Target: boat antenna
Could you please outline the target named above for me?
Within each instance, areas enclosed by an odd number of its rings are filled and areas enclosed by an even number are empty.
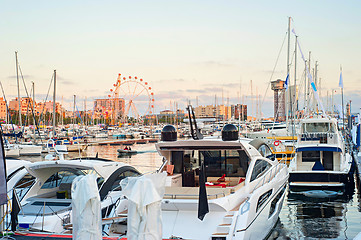
[[[194,112],[192,105],[188,105],[188,107],[186,108],[188,112],[188,114],[190,125],[190,129],[192,138],[195,140],[203,139],[203,135],[200,132],[197,126],[196,120]],[[193,125],[194,123],[194,127]]]

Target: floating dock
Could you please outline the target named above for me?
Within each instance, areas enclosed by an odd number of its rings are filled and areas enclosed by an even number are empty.
[[[122,140],[107,140],[94,142],[90,142],[87,144],[92,145],[110,145],[108,146],[115,145],[113,146],[122,145],[128,145],[141,144],[154,143],[158,142],[158,139],[152,138],[146,138],[144,139],[140,139]]]

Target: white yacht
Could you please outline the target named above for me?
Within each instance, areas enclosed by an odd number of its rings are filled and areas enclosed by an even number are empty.
[[[349,184],[353,182],[352,173],[352,158],[345,145],[345,141],[341,133],[338,129],[336,119],[325,117],[316,116],[301,120],[301,127],[296,146],[296,155],[291,161],[289,167],[290,175],[289,182],[290,190],[296,192],[301,192],[313,190],[344,191]]]
[[[18,144],[16,143],[12,144],[8,144],[9,148],[18,149],[19,149],[19,155],[22,156],[40,156],[42,151],[42,146],[38,146],[33,144],[30,142],[26,143],[22,143]]]
[[[162,203],[163,239],[173,238],[190,239],[257,239],[257,240],[266,238],[276,223],[283,203],[288,177],[288,171],[286,165],[264,157],[251,145],[238,139],[238,129],[233,125],[229,124],[224,127],[222,133],[222,139],[205,139],[176,141],[177,132],[173,126],[165,126],[162,132],[162,141],[155,145],[158,151],[168,162],[167,169],[173,169],[167,177],[165,193]],[[202,220],[198,219],[198,215],[204,215],[200,209],[207,208],[199,199],[204,185],[205,190],[204,197],[207,201],[208,211]],[[201,180],[204,173],[205,179]]]
[[[37,162],[25,165],[26,171],[22,171],[16,176],[17,182],[11,183],[13,185],[21,206],[18,216],[18,220],[19,226],[35,231],[58,233],[66,233],[67,227],[72,224],[71,213],[72,206],[71,186],[74,179],[78,176],[89,174],[96,174],[101,202],[102,214],[103,220],[106,221],[106,217],[112,212],[117,211],[122,212],[126,206],[126,200],[120,201],[121,194],[119,182],[124,178],[131,176],[140,176],[139,172],[132,167],[123,163],[106,160],[96,159],[79,159],[77,160],[61,160]],[[116,221],[125,222],[127,217],[121,217],[117,214],[118,218],[116,220],[112,219],[112,222]]]

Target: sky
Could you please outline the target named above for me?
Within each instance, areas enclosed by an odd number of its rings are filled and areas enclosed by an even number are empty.
[[[155,112],[176,107],[184,109],[189,100],[193,105],[231,104],[240,103],[248,104],[249,115],[273,116],[273,94],[269,87],[269,81],[287,78],[287,37],[288,17],[292,17],[291,26],[297,34],[300,45],[306,58],[311,50],[311,68],[318,62],[317,76],[322,79],[319,88],[325,107],[331,104],[330,96],[333,90],[335,105],[341,104],[339,81],[341,65],[344,84],[344,101],[352,100],[352,112],[359,112],[361,105],[361,70],[359,58],[361,54],[361,2],[328,0],[278,1],[232,1],[199,0],[195,1],[147,1],[143,0],[127,1],[114,0],[94,1],[51,1],[47,0],[31,1],[26,0],[12,1],[0,0],[0,79],[7,99],[12,99],[17,95],[15,57],[14,51],[18,51],[18,58],[28,91],[31,87],[31,81],[35,83],[36,100],[43,101],[46,97],[54,69],[57,69],[57,101],[62,101],[66,109],[72,109],[73,94],[77,96],[77,109],[83,109],[85,97],[87,101],[87,109],[93,108],[93,99],[107,97],[119,74],[141,78],[148,83],[154,93]],[[296,80],[303,89],[304,66],[298,50],[295,62],[294,57],[295,37],[291,35],[290,43],[291,67],[291,85],[294,81],[294,66],[296,61]],[[145,104],[140,98],[136,103],[141,114]],[[27,96],[22,84],[21,95]]]

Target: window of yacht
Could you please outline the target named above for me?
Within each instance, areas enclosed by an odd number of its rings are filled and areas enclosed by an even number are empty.
[[[246,173],[248,169],[248,161],[249,159],[247,155],[244,151],[236,150],[217,150],[213,151],[200,151],[200,159],[205,161],[206,175],[213,177],[221,176],[225,173],[227,177],[245,177]]]
[[[206,174],[207,178],[209,176],[215,177],[219,176],[219,177],[226,173],[225,168],[225,158],[221,156],[221,151],[219,150],[211,150],[209,151],[200,151],[200,159],[205,161],[204,162]]]
[[[282,189],[277,195],[272,202],[270,207],[268,219],[269,218],[272,216],[276,209],[276,204],[278,203],[282,196],[285,191],[286,187],[286,184]]]
[[[228,177],[245,177],[248,169],[249,163],[249,158],[245,151],[236,149],[232,149],[228,150],[192,150],[176,151],[172,151],[171,163],[174,165],[174,169],[173,173],[182,173],[182,187],[188,187],[197,186],[197,175],[199,175],[199,169],[201,161],[204,161],[206,174],[207,177],[221,177],[224,173]]]
[[[24,196],[25,196],[28,191],[33,185],[35,182],[35,177],[34,177],[28,173],[16,184],[15,189],[17,195],[19,200],[21,201]]]
[[[46,181],[41,188],[42,189],[46,189],[58,187],[61,183],[72,183],[72,182],[76,177],[80,175],[84,175],[84,174],[81,170],[77,170],[71,169],[73,170],[63,170],[58,172],[54,174],[46,180]]]
[[[260,176],[264,174],[271,166],[271,164],[264,160],[260,159],[258,159],[255,163],[252,173],[250,182],[256,179]]]
[[[125,178],[128,177],[132,177],[139,176],[141,175],[137,172],[132,170],[128,170],[124,172],[117,176],[112,185],[111,188],[112,191],[117,191],[121,190],[120,185],[120,181]]]
[[[303,132],[306,133],[319,133],[324,132],[333,133],[335,132],[333,127],[331,127],[330,123],[326,122],[315,122],[313,123],[309,123],[303,124]]]
[[[200,167],[199,159],[199,151],[197,150],[187,150],[183,152],[185,153],[184,154],[183,159],[184,167],[185,171],[192,171]]]
[[[303,151],[302,154],[302,162],[311,162],[320,161],[320,151]]]
[[[100,196],[101,201],[102,200],[107,196],[110,191],[117,191],[121,190],[120,183],[121,180],[128,177],[134,177],[142,175],[134,168],[129,166],[125,166],[120,168],[119,168],[112,173],[106,180],[102,185],[98,184],[100,190],[99,192]]]

